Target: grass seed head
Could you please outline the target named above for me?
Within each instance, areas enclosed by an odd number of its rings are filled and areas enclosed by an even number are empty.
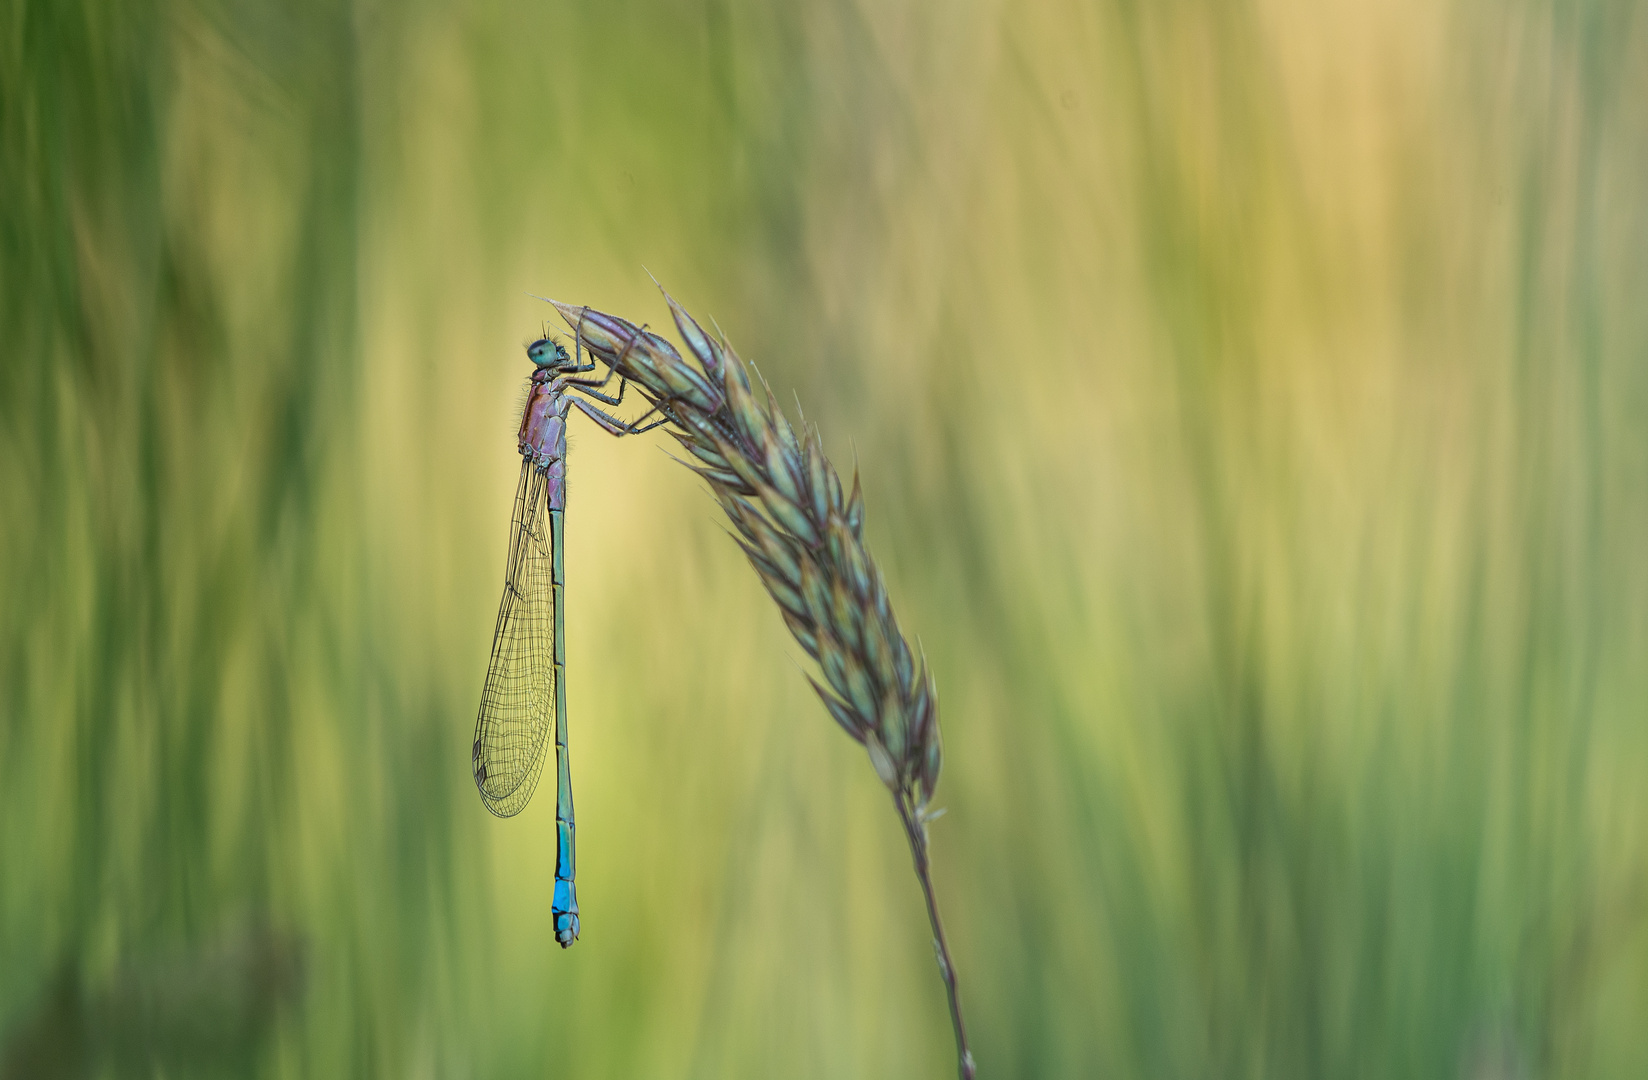
[[[881,781],[915,807],[926,808],[937,782],[942,756],[933,680],[924,663],[919,669],[893,615],[879,570],[863,543],[864,501],[856,464],[849,491],[825,455],[817,429],[804,423],[798,435],[763,379],[757,388],[731,346],[710,336],[668,293],[664,294],[686,352],[627,320],[588,308],[554,303],[588,351],[638,386],[671,424],[671,432],[699,464],[683,462],[706,482],[736,531],[735,537],[799,644],[819,665],[824,681],[807,677],[833,720],[866,749]]]

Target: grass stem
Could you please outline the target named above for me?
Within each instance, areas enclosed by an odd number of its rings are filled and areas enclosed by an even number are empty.
[[[931,879],[926,829],[904,792],[894,791],[893,799],[911,849],[915,872],[921,886],[932,931],[936,959],[946,988],[951,1019],[957,1047],[958,1071],[961,1080],[975,1080],[975,1064],[968,1045],[964,1018],[959,998],[958,984]]]

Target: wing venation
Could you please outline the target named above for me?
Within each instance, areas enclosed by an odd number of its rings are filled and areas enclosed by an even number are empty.
[[[552,587],[553,550],[546,506],[546,478],[543,471],[524,458],[514,506],[505,584],[472,749],[474,777],[484,803],[491,812],[503,818],[519,812],[531,798],[541,774],[555,719],[555,593]]]

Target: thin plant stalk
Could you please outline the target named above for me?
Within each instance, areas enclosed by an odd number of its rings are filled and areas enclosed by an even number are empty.
[[[936,959],[945,986],[957,1051],[960,1080],[973,1080],[975,1067],[968,1043],[955,972],[931,879],[926,823],[900,792],[893,792],[893,798],[910,846],[916,875],[921,885],[932,932]]]
[[[877,775],[890,790],[911,851],[934,936],[935,953],[946,988],[962,1080],[972,1080],[976,1070],[967,1042],[956,976],[931,880],[927,823],[942,760],[936,688],[924,658],[909,645],[893,614],[879,568],[863,543],[864,504],[856,467],[849,490],[827,458],[816,427],[792,425],[759,375],[754,382],[728,343],[710,336],[666,293],[674,322],[694,361],[687,360],[669,341],[614,315],[553,301],[579,343],[640,392],[651,409],[631,422],[579,402],[584,411],[617,435],[664,425],[693,459],[682,463],[704,479],[735,528],[734,538],[756,570],[796,640],[817,664],[823,680],[807,676],[834,721],[866,750]]]

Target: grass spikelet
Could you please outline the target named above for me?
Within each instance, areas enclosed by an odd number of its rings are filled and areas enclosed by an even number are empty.
[[[587,350],[637,386],[670,424],[671,433],[701,465],[682,462],[708,484],[736,530],[734,537],[779,608],[793,636],[819,665],[824,682],[807,676],[832,719],[868,752],[873,768],[892,794],[926,901],[940,972],[946,987],[962,1080],[974,1077],[953,965],[934,896],[929,868],[927,822],[942,759],[935,686],[924,661],[919,669],[891,610],[878,568],[863,544],[864,503],[856,464],[849,494],[824,453],[817,429],[801,420],[799,433],[780,409],[769,385],[757,374],[755,386],[730,344],[711,339],[691,316],[665,293],[675,325],[696,365],[668,342],[617,316],[551,300]]]

